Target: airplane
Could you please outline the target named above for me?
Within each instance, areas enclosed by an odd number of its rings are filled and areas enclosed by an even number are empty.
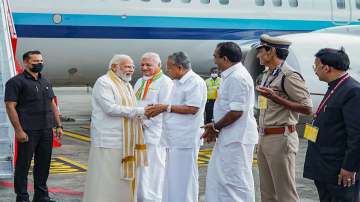
[[[340,25],[347,25],[360,24],[360,0],[233,0],[85,0],[80,1],[66,0],[44,0],[40,1],[18,0],[11,0],[10,2],[18,38],[17,58],[21,59],[21,54],[28,50],[37,49],[42,51],[46,64],[44,73],[52,81],[55,86],[65,86],[92,85],[98,77],[106,72],[109,61],[113,54],[118,53],[128,54],[133,57],[138,67],[138,60],[144,52],[152,51],[157,52],[161,55],[163,62],[171,52],[180,51],[186,51],[191,57],[194,71],[202,75],[206,75],[210,67],[213,67],[212,54],[216,44],[222,41],[235,41],[240,43],[249,40],[258,39],[261,34],[280,35],[294,33],[302,33]],[[138,76],[141,71],[137,70]]]

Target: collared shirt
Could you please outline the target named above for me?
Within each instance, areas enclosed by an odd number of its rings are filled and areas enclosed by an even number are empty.
[[[40,130],[52,128],[55,126],[55,119],[54,114],[52,110],[52,101],[54,94],[51,84],[49,80],[45,78],[39,73],[38,79],[36,79],[26,70],[22,73],[17,75],[12,78],[6,83],[5,96],[5,102],[10,101],[17,103],[16,110],[18,114],[19,120],[21,125],[24,130]]]
[[[254,88],[253,81],[250,75],[246,69],[241,63],[237,63],[223,72],[222,73],[222,83],[219,90],[219,95],[214,106],[214,121],[216,122],[223,118],[229,111],[242,111],[242,116],[232,124],[221,129],[218,140],[218,144],[226,145],[235,142],[240,142],[244,144],[256,144],[258,140],[257,124],[255,119],[253,110],[255,101]]]
[[[96,82],[93,89],[92,96],[92,103],[91,130],[90,130],[92,145],[96,147],[109,148],[122,148],[123,141],[123,117],[134,118],[138,116],[142,116],[144,113],[144,109],[141,107],[135,107],[123,106],[116,86],[107,74],[100,77]],[[134,96],[134,93],[130,84],[127,85],[129,90],[128,95],[130,96]]]
[[[171,79],[167,76],[163,74],[160,78],[152,82],[150,86],[146,95],[145,99],[138,101],[138,106],[144,107],[150,104],[159,104],[168,103],[168,101],[173,83]],[[158,116],[148,119],[145,119],[143,123],[144,123],[144,135],[145,143],[150,144],[159,144],[162,132],[162,128],[163,114],[159,114]],[[141,86],[143,78],[139,78],[134,87],[134,92],[138,92],[137,91]]]
[[[312,107],[312,103],[310,93],[305,85],[305,81],[301,78],[299,74],[295,73],[289,73],[295,71],[285,62],[281,67],[277,74],[273,74],[273,71],[268,71],[264,76],[262,82],[262,86],[265,86],[265,82],[267,81],[266,86],[273,89],[276,94],[286,99],[302,104],[303,106]],[[276,127],[290,125],[296,125],[299,117],[299,113],[293,111],[286,108],[282,105],[276,103],[269,99],[267,99],[267,108],[260,110],[259,123],[260,128],[272,127]],[[282,86],[282,79],[285,74],[288,74],[284,80],[284,86]],[[272,83],[268,84],[270,80]]]
[[[338,175],[341,168],[350,171],[359,173],[360,169],[360,112],[360,83],[350,77],[341,84],[334,92],[320,111],[313,124],[319,129],[316,141],[315,143],[309,141],[304,167],[304,177],[324,182],[337,184]],[[325,96],[325,97],[331,92],[341,79],[339,78],[329,83],[329,87]],[[358,174],[356,178],[358,179]]]
[[[197,107],[199,111],[195,114],[189,114],[167,113],[164,114],[164,123],[163,128],[162,143],[169,147],[176,148],[193,148],[199,145],[201,135],[204,130],[200,128],[204,123],[204,112],[207,96],[207,92],[206,85],[203,79],[198,75],[191,70],[190,70],[179,80],[174,80],[174,85],[171,92],[169,102],[168,104],[175,105],[183,105]]]

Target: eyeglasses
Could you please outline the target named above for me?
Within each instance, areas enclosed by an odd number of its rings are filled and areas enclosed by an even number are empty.
[[[135,65],[118,65],[124,68],[126,68],[135,69]]]

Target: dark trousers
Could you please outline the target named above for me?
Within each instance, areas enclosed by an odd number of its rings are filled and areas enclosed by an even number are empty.
[[[205,108],[205,124],[209,123],[213,121],[213,111],[215,100],[207,100]]]
[[[46,201],[49,199],[48,195],[48,191],[46,183],[48,178],[51,159],[52,149],[52,129],[46,129],[44,130],[37,130],[25,131],[29,137],[29,141],[24,143],[18,143],[18,157],[16,162],[15,169],[14,183],[15,193],[17,194],[16,201],[29,201],[29,195],[27,191],[27,179],[28,173],[31,163],[32,159],[34,155],[34,166],[33,170],[34,186],[34,202]]]
[[[359,181],[356,182],[356,184],[350,187],[345,187],[332,184],[323,183],[315,180],[315,184],[317,188],[319,196],[320,202],[360,202],[359,197],[360,188],[359,185]]]

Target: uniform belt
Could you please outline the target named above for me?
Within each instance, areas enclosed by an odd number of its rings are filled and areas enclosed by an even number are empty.
[[[296,131],[296,127],[293,125],[289,125],[289,126],[282,127],[266,128],[261,128],[261,132],[265,135],[271,135],[280,134],[284,134],[286,129],[286,127],[287,127],[289,132],[292,133]]]

